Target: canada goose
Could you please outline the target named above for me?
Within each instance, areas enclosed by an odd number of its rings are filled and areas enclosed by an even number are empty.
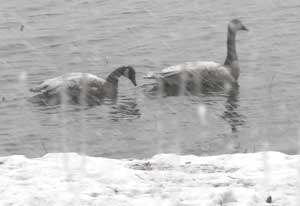
[[[114,70],[105,80],[101,78],[91,74],[85,73],[71,73],[54,78],[46,80],[36,87],[29,90],[40,94],[38,94],[30,99],[33,102],[38,102],[47,105],[54,105],[59,104],[63,102],[74,104],[79,104],[83,103],[89,105],[93,105],[100,104],[104,98],[109,98],[114,99],[117,97],[118,87],[118,83],[119,77],[123,76],[127,77],[136,87],[135,70],[130,66],[123,66]]]
[[[235,41],[237,31],[242,30],[248,31],[248,29],[243,25],[241,21],[237,19],[234,19],[229,22],[228,26],[227,47],[227,56],[224,64],[206,61],[190,62],[168,67],[164,69],[160,72],[151,72],[143,78],[150,79],[156,79],[160,88],[166,90],[170,89],[174,89],[182,91],[181,89],[192,91],[197,91],[201,90],[208,88],[215,89],[219,89],[237,83],[239,77],[240,71],[237,55]]]

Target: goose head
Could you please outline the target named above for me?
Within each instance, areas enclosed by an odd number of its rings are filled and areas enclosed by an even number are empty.
[[[132,82],[134,86],[137,86],[136,79],[136,73],[133,67],[129,66],[125,66],[121,67],[122,69],[122,75],[126,77]]]
[[[239,19],[234,19],[230,21],[228,27],[229,30],[236,32],[240,30],[249,31],[243,24]]]

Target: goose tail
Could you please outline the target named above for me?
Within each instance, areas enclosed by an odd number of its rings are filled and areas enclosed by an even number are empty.
[[[150,72],[145,76],[142,77],[145,79],[156,79],[160,77],[161,75],[159,73],[155,72]]]
[[[46,86],[48,85],[44,85],[43,84],[39,85],[35,87],[28,89],[32,92],[36,92],[34,93],[40,92],[48,87]]]

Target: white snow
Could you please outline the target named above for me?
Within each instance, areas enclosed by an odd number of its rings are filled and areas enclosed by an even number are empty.
[[[0,206],[56,206],[77,205],[83,206],[87,205],[98,206],[172,206],[176,205],[185,206],[222,206],[264,205],[281,206],[298,206],[300,194],[299,189],[299,155],[288,155],[277,152],[263,152],[259,153],[237,154],[214,156],[183,156],[172,154],[159,154],[147,160],[121,160],[84,156],[73,153],[54,153],[48,154],[41,158],[29,159],[23,156],[16,156],[0,157]],[[272,196],[272,203],[266,203],[268,196]]]

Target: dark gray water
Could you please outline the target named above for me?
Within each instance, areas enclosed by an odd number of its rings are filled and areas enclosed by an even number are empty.
[[[298,0],[283,1],[279,0],[226,1],[182,0],[120,0],[102,1],[91,0],[39,1],[11,0],[13,1],[1,1],[0,24],[0,96],[4,98],[0,105],[0,155],[24,154],[31,157],[43,155],[47,152],[78,152],[96,156],[117,157],[148,157],[156,153],[169,152],[200,155],[275,150],[292,154],[297,153],[300,131],[300,39],[299,34],[300,4]],[[233,18],[240,18],[251,32],[239,32],[237,44],[241,70],[239,91],[230,95],[207,95],[160,98],[147,97],[148,85],[152,81],[141,79],[150,70],[160,70],[167,66],[189,61],[215,61],[223,64],[226,50],[225,46],[227,22]],[[115,68],[122,65],[131,65],[136,68],[139,87],[134,88],[127,79],[121,79],[120,83],[118,104],[114,105],[105,105],[89,108],[77,106],[58,107],[41,107],[27,102],[25,98],[32,96],[28,89],[43,80],[70,72],[86,72],[105,77]]]

